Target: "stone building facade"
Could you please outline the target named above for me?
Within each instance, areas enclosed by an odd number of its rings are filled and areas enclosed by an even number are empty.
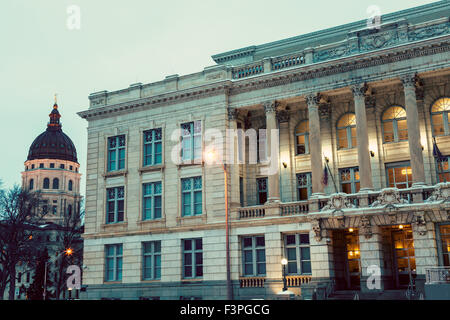
[[[88,142],[83,284],[87,286],[86,299],[226,299],[229,283],[233,299],[274,298],[283,288],[282,258],[287,258],[286,281],[290,291],[306,299],[314,292],[319,299],[340,290],[372,292],[406,288],[413,278],[420,288],[425,283],[426,268],[449,265],[449,177],[450,43],[449,2],[443,1],[382,16],[380,25],[373,27],[361,21],[272,43],[244,48],[212,56],[217,64],[197,73],[184,76],[172,75],[159,82],[148,84],[136,83],[122,90],[97,92],[89,95],[90,107],[78,115],[88,121]],[[211,145],[233,163],[222,166],[219,161],[210,165],[203,156]],[[245,133],[232,138],[233,147],[228,146],[229,129],[242,129]],[[379,275],[380,285],[373,289],[367,285],[372,275]],[[210,130],[215,130],[227,139],[211,139]],[[435,160],[434,141],[443,156]],[[251,150],[258,150],[257,160],[252,162]],[[270,152],[278,141],[278,153]],[[275,163],[276,171],[267,169]]]

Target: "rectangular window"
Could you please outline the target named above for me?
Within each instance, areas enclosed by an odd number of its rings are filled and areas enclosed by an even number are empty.
[[[108,137],[108,163],[107,165],[108,171],[114,171],[121,170],[125,168],[125,135],[119,135],[121,136]]]
[[[182,216],[187,216],[202,215],[202,177],[193,177],[191,178],[187,178],[181,179],[182,195]]]
[[[39,168],[44,168],[44,164],[42,163],[40,163]]]
[[[143,253],[143,270],[142,274],[143,280],[155,280],[161,278],[161,241],[154,241],[150,242],[146,242],[142,243]]]
[[[105,245],[105,281],[122,281],[122,269],[123,249],[122,244],[115,244],[111,245]]]
[[[55,164],[54,163],[50,163],[50,168],[55,168]]]
[[[359,170],[358,166],[353,168],[349,168],[339,169],[339,172],[341,188],[342,192],[349,194],[353,194],[359,192],[360,188],[360,181]]]
[[[264,236],[253,236],[251,237],[246,237],[242,238],[242,260],[243,272],[244,276],[266,276],[266,265],[265,244],[265,240]]]
[[[258,204],[261,205],[265,204],[267,202],[268,196],[268,178],[266,177],[264,178],[258,178],[257,181],[257,190]]]
[[[107,188],[107,216],[106,223],[115,223],[124,221],[124,187],[117,187],[113,188]]]
[[[442,260],[442,265],[445,266],[450,267],[450,224],[446,224],[448,225],[440,225],[439,227],[440,243],[440,248]]]
[[[311,274],[310,242],[308,233],[303,233],[299,234],[286,235],[284,238],[285,242],[285,256],[288,261],[286,273],[292,275],[296,275]]]
[[[183,161],[192,161],[197,160],[202,158],[201,123],[201,121],[196,121],[192,122],[181,124],[182,136],[182,145],[181,156]]]
[[[162,186],[161,182],[155,182],[143,184],[143,220],[148,220],[157,219],[161,218],[162,204]]]
[[[311,173],[302,173],[296,175],[297,179],[297,200],[300,201],[309,199],[312,193],[312,182]]]
[[[60,169],[64,169],[65,167],[65,165],[64,164],[60,164]]]
[[[445,157],[442,162],[436,161],[436,165],[438,178],[438,182],[450,182],[450,172],[449,161],[449,157]]]
[[[386,168],[387,182],[388,187],[394,187],[400,189],[408,188],[412,186],[412,172],[409,160],[408,162],[392,163],[386,164]]]
[[[183,278],[201,278],[203,275],[203,256],[202,241],[201,237],[196,239],[186,239],[182,240],[183,262]]]
[[[162,163],[162,131],[161,127],[156,129],[148,130],[143,132],[143,152],[144,156],[143,161],[143,166],[147,166],[158,165]]]

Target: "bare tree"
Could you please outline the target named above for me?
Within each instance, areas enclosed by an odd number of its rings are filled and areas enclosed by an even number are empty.
[[[30,192],[17,185],[8,190],[0,190],[0,246],[2,250],[0,254],[0,299],[3,299],[5,289],[9,282],[9,299],[14,300],[15,295],[16,269],[19,264],[29,265],[33,263],[35,255],[39,247],[39,243],[33,238],[33,231],[36,230],[41,222],[44,214],[40,207],[40,194],[37,192]]]

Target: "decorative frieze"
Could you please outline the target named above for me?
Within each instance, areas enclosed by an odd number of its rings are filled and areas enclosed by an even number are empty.
[[[377,199],[371,206],[372,207],[377,207],[381,206],[390,207],[395,207],[395,205],[408,204],[408,200],[402,199],[400,194],[397,188],[386,188],[381,191],[381,192]]]
[[[349,199],[347,198],[347,194],[343,193],[338,193],[331,195],[327,203],[327,205],[322,208],[321,212],[323,211],[332,210],[333,213],[338,211],[342,212],[343,210],[344,209],[349,208],[353,208],[356,206],[355,205],[351,203]]]
[[[447,183],[440,183],[435,186],[435,189],[431,195],[426,201],[427,202],[435,202],[439,201],[442,202],[446,202],[450,201],[450,182],[445,182]]]

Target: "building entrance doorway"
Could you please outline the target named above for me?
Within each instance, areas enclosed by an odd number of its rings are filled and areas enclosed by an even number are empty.
[[[357,229],[349,229],[345,230],[337,230],[333,231],[334,254],[334,258],[336,281],[337,290],[360,290],[360,285],[361,271],[360,254],[359,235]]]
[[[406,288],[410,282],[410,279],[414,279],[416,275],[416,265],[414,245],[412,229],[410,225],[401,225],[392,230],[392,237],[394,261],[394,280],[397,288]]]

